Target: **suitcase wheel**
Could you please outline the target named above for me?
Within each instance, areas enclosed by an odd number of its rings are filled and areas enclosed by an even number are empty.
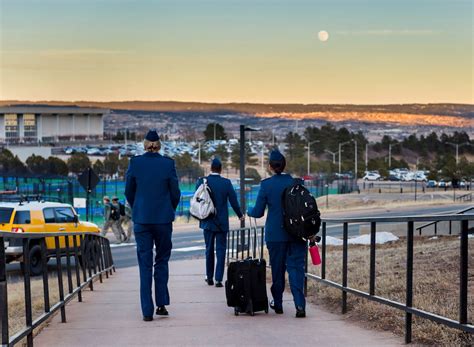
[[[235,316],[239,316],[239,310],[236,308],[234,308],[234,314]]]

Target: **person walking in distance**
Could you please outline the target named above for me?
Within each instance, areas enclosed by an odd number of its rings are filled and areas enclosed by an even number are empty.
[[[103,196],[104,210],[104,224],[101,231],[101,236],[105,236],[109,229],[111,228],[113,233],[116,238],[118,244],[121,244],[125,236],[121,227],[120,222],[120,213],[119,208],[116,204],[112,202],[108,196]]]
[[[263,216],[266,208],[268,207],[268,211],[265,226],[265,240],[269,254],[272,273],[272,282],[271,291],[273,299],[269,306],[278,314],[283,314],[283,294],[285,286],[285,272],[288,272],[289,282],[295,305],[297,318],[302,318],[306,316],[305,309],[304,284],[305,272],[305,258],[307,250],[305,241],[296,238],[289,234],[284,228],[282,201],[282,196],[285,189],[293,184],[294,180],[290,175],[283,173],[286,165],[286,159],[279,151],[275,150],[270,153],[269,169],[274,172],[274,175],[262,181],[259,190],[255,207],[248,212],[249,216],[259,218]]]
[[[137,253],[140,276],[140,296],[141,306],[144,322],[153,320],[154,303],[152,296],[152,286],[154,278],[154,287],[156,310],[156,315],[169,315],[166,306],[170,304],[170,297],[168,289],[169,270],[168,265],[172,247],[172,223],[175,217],[175,212],[180,200],[180,192],[174,160],[159,154],[161,146],[160,139],[156,130],[150,130],[147,134],[144,141],[145,154],[137,156],[131,159],[126,175],[126,183],[125,194],[132,210],[132,218],[134,225],[134,232],[137,245]],[[157,249],[153,264],[153,248]]]
[[[218,158],[214,158],[211,164],[211,172],[207,178],[207,183],[211,191],[216,210],[215,215],[210,218],[200,222],[200,228],[203,229],[206,248],[206,276],[205,280],[209,286],[214,285],[214,271],[215,273],[216,287],[223,287],[222,283],[225,265],[226,244],[227,234],[229,230],[229,224],[228,201],[238,217],[243,221],[244,218],[239,205],[235,191],[230,180],[221,176],[222,164]],[[196,190],[203,182],[203,178],[200,178],[196,185]],[[217,261],[215,267],[215,257]]]
[[[110,219],[111,207],[111,202],[109,197],[104,195],[103,199],[104,217],[104,223],[101,230],[101,236],[105,236],[112,224],[112,220]]]
[[[120,203],[118,197],[114,196],[112,199],[111,209],[112,229],[114,234],[119,242],[119,243],[127,241],[127,237],[122,226],[122,222],[125,212],[124,205]]]
[[[123,224],[126,224],[126,242],[130,242],[133,229],[132,212],[132,210],[127,200],[123,206],[124,214],[122,217],[122,228],[124,228]]]

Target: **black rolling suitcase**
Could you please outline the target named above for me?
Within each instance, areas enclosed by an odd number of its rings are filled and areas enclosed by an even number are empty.
[[[240,260],[232,262],[228,265],[227,278],[225,284],[227,303],[228,307],[234,307],[234,312],[236,316],[240,313],[247,313],[253,316],[255,312],[262,311],[268,312],[268,301],[266,285],[266,262],[263,258],[255,259],[250,257],[244,260]]]

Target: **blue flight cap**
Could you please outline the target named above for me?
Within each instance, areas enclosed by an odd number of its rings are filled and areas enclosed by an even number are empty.
[[[151,142],[156,142],[160,140],[160,138],[156,130],[157,129],[150,129],[146,135],[145,139]]]
[[[280,151],[276,150],[272,150],[269,157],[269,161],[281,161],[285,160],[284,156],[282,155]]]
[[[211,165],[211,169],[216,169],[218,170],[222,168],[222,164],[219,158],[217,157],[216,157],[212,160]]]

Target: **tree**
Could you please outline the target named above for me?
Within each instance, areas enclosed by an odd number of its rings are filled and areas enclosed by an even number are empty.
[[[214,153],[215,157],[217,157],[221,160],[223,167],[224,168],[225,168],[229,157],[229,153],[227,151],[227,147],[224,145],[219,145]]]
[[[104,166],[103,162],[99,159],[95,161],[93,165],[93,170],[94,170],[96,174],[100,175],[104,174]]]
[[[91,164],[91,163],[88,156],[84,153],[75,153],[70,156],[70,157],[67,162],[67,165],[69,169],[69,171],[75,174],[79,174],[92,165]]]
[[[203,133],[205,138],[205,141],[213,141],[214,139],[214,128],[215,130],[215,139],[218,140],[227,140],[227,136],[225,132],[224,128],[221,124],[217,123],[209,123]]]
[[[246,168],[245,173],[245,177],[247,178],[251,178],[253,184],[257,184],[261,181],[261,177],[257,170],[254,168]]]
[[[48,169],[47,160],[41,156],[38,156],[34,154],[33,154],[27,158],[25,162],[29,170],[34,174],[42,175],[50,173],[48,171]]]
[[[125,156],[124,156],[120,158],[118,165],[118,172],[121,177],[125,177],[125,175],[129,165],[129,158]]]
[[[196,181],[200,177],[204,175],[204,171],[199,165],[199,164],[193,161],[191,155],[187,153],[174,157],[175,161],[176,169],[179,177],[181,178],[185,177],[189,177],[187,178],[192,181]]]
[[[47,172],[52,175],[68,176],[68,167],[66,163],[61,159],[56,157],[50,156],[47,160]]]
[[[236,171],[241,168],[240,167],[240,144],[238,144],[233,146],[231,156],[231,165]],[[258,160],[251,151],[250,145],[246,142],[245,147],[246,165],[256,165],[258,161]]]
[[[105,158],[103,163],[104,165],[104,173],[107,175],[111,176],[115,175],[118,171],[119,162],[119,158],[117,154],[115,153],[109,153],[111,154],[107,154]]]
[[[305,142],[298,133],[289,132],[286,136],[284,140],[284,141],[287,145],[287,151],[286,149],[287,158],[287,162],[292,161],[300,157],[304,156],[305,152],[304,148],[305,144]]]
[[[5,173],[16,175],[19,174],[24,174],[28,172],[28,169],[18,157],[13,155],[8,149],[2,149],[0,152],[0,172]]]

